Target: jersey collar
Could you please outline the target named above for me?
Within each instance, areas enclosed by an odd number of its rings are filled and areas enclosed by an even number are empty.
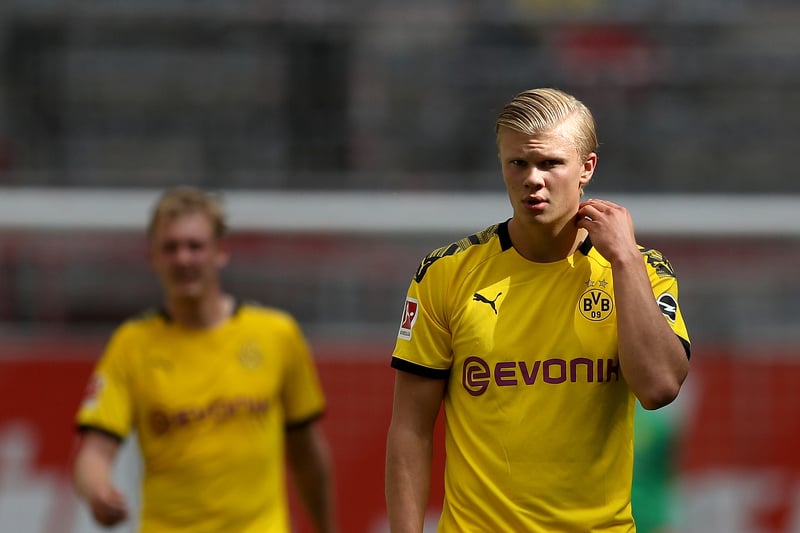
[[[511,219],[510,218],[505,221],[498,224],[497,233],[501,247],[501,251],[505,251],[510,249],[513,247],[510,236],[508,225]],[[588,256],[593,246],[589,237],[587,236],[585,240],[578,246],[577,250],[581,252],[583,255]]]
[[[157,312],[161,317],[164,321],[169,323],[173,321],[173,320],[167,309],[164,305],[158,306]],[[238,298],[234,298],[233,307],[230,318],[235,318],[241,310],[242,306],[241,300]]]

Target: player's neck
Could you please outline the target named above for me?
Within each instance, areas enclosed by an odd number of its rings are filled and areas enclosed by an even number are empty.
[[[562,260],[573,254],[588,235],[586,231],[569,224],[558,228],[547,226],[524,224],[512,219],[509,225],[509,232],[512,243],[516,251],[523,257],[533,262],[544,263],[554,262]]]
[[[233,314],[234,306],[234,300],[232,296],[222,293],[216,293],[212,296],[196,300],[190,299],[175,299],[168,301],[166,305],[168,313],[173,321],[187,328],[194,329],[202,329],[211,328],[220,324],[226,320]]]

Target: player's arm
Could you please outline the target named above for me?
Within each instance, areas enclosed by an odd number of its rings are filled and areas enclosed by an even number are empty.
[[[593,245],[611,264],[614,280],[614,294],[617,315],[619,346],[619,359],[622,372],[628,384],[645,409],[655,409],[665,406],[675,399],[688,372],[688,358],[683,345],[670,327],[655,300],[645,264],[636,244],[631,216],[625,208],[606,200],[589,200],[581,204],[578,214],[577,225],[587,229]]]
[[[113,485],[112,478],[113,465],[119,449],[120,443],[118,438],[100,431],[92,429],[86,429],[82,432],[74,460],[73,478],[77,492],[87,503],[96,521],[103,526],[110,527],[126,519],[128,514],[127,506],[124,495]]]
[[[433,450],[434,426],[444,395],[446,380],[423,377],[404,371],[397,371],[395,380],[393,410],[387,437],[386,476],[386,499],[391,533],[422,533],[429,496]]]
[[[287,428],[286,439],[287,458],[298,493],[306,508],[316,529],[320,533],[334,533],[336,529],[335,510],[333,492],[332,469],[330,455],[327,443],[313,421]]]

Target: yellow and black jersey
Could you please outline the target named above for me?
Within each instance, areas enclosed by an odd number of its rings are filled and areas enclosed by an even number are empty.
[[[511,244],[506,221],[432,253],[423,260],[409,288],[391,365],[399,370],[448,380],[445,399],[446,441],[445,500],[439,528],[442,532],[499,531],[550,532],[555,531],[634,531],[630,502],[633,455],[633,418],[635,398],[625,382],[619,364],[614,282],[610,264],[587,241],[571,256],[554,263],[534,263],[520,256]],[[678,286],[671,264],[658,251],[641,248],[655,298],[670,326],[689,350],[689,338],[678,304]]]
[[[227,531],[285,533],[290,531],[284,477],[284,428],[309,422],[323,413],[324,399],[309,349],[297,322],[283,311],[242,304],[227,321],[209,330],[187,329],[173,322],[163,313],[152,313],[125,322],[114,333],[94,373],[87,395],[77,415],[79,428],[92,428],[122,438],[135,428],[144,463],[140,533],[194,533]]]

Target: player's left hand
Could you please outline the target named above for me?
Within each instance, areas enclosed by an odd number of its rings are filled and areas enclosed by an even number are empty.
[[[640,257],[636,241],[633,221],[628,209],[607,200],[595,199],[588,199],[579,205],[576,220],[576,225],[587,230],[593,246],[607,259],[613,263],[628,257]]]
[[[124,494],[113,486],[109,485],[100,488],[94,495],[89,498],[90,508],[95,519],[101,525],[107,527],[111,527],[127,519],[128,511]]]

